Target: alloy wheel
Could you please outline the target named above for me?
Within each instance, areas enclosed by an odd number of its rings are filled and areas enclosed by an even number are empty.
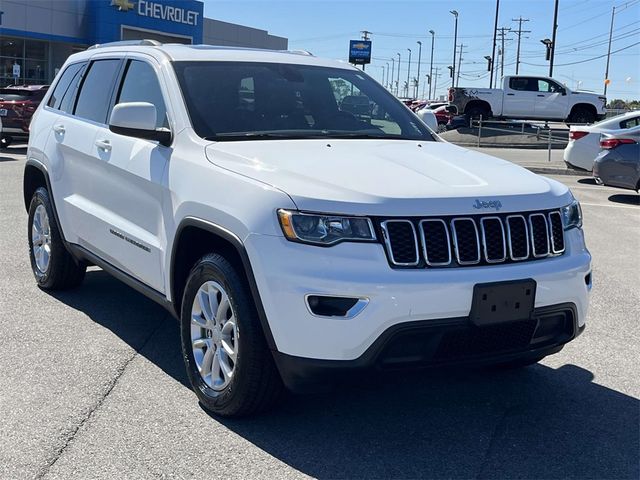
[[[238,331],[235,313],[225,290],[219,283],[212,281],[206,281],[199,289],[194,299],[191,315],[191,338],[193,354],[197,368],[205,384],[214,390],[220,391],[227,387],[233,378],[237,361],[238,347]]]
[[[51,256],[51,233],[48,215],[45,206],[41,204],[36,207],[33,218],[32,225],[32,250],[36,266],[40,273],[45,274],[49,267]]]

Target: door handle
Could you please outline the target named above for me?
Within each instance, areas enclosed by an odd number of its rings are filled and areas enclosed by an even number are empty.
[[[98,140],[94,143],[99,149],[105,151],[103,152],[107,152],[111,151],[112,147],[109,140]]]
[[[507,93],[508,96],[514,96],[514,94],[512,93]]]
[[[537,97],[545,97],[545,95],[543,94],[538,94]]]
[[[65,133],[65,129],[64,125],[59,124],[54,126],[53,127],[54,132],[59,134],[63,134]]]

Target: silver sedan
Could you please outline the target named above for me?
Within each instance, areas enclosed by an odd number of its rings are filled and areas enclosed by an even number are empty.
[[[595,160],[593,171],[593,175],[597,183],[612,186],[640,191],[640,127],[635,127],[623,133],[611,134],[602,134],[600,141],[601,150]]]

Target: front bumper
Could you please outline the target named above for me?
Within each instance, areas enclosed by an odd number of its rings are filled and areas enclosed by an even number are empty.
[[[345,243],[329,248],[324,248],[289,242],[283,237],[252,234],[244,240],[276,350],[284,355],[321,360],[350,361],[360,358],[388,329],[397,325],[418,322],[437,323],[443,320],[466,318],[470,313],[474,284],[533,278],[537,283],[535,309],[567,303],[574,304],[576,328],[583,328],[587,314],[590,285],[591,257],[584,244],[583,231],[574,229],[566,232],[566,251],[562,256],[520,263],[475,267],[394,270],[389,266],[382,245],[375,243]],[[367,298],[370,303],[356,316],[350,319],[313,316],[307,307],[304,297],[309,294],[348,296]]]
[[[305,393],[325,390],[341,379],[365,370],[376,369],[382,371],[403,368],[420,368],[450,366],[477,366],[504,363],[515,360],[534,360],[560,351],[565,344],[580,335],[586,326],[578,326],[575,304],[567,303],[536,309],[532,320],[481,327],[474,326],[468,318],[459,318],[401,323],[389,328],[358,358],[350,361],[321,360],[296,357],[276,352],[274,357],[285,385],[294,392]]]

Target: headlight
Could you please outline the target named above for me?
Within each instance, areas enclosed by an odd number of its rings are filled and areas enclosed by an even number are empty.
[[[344,241],[375,241],[376,237],[370,219],[363,217],[350,217],[322,214],[310,214],[280,209],[277,214],[284,234],[288,240],[319,245],[332,245]]]
[[[574,199],[570,204],[562,208],[561,212],[564,229],[568,230],[572,228],[578,228],[582,227],[582,213],[580,205],[578,201]]]

